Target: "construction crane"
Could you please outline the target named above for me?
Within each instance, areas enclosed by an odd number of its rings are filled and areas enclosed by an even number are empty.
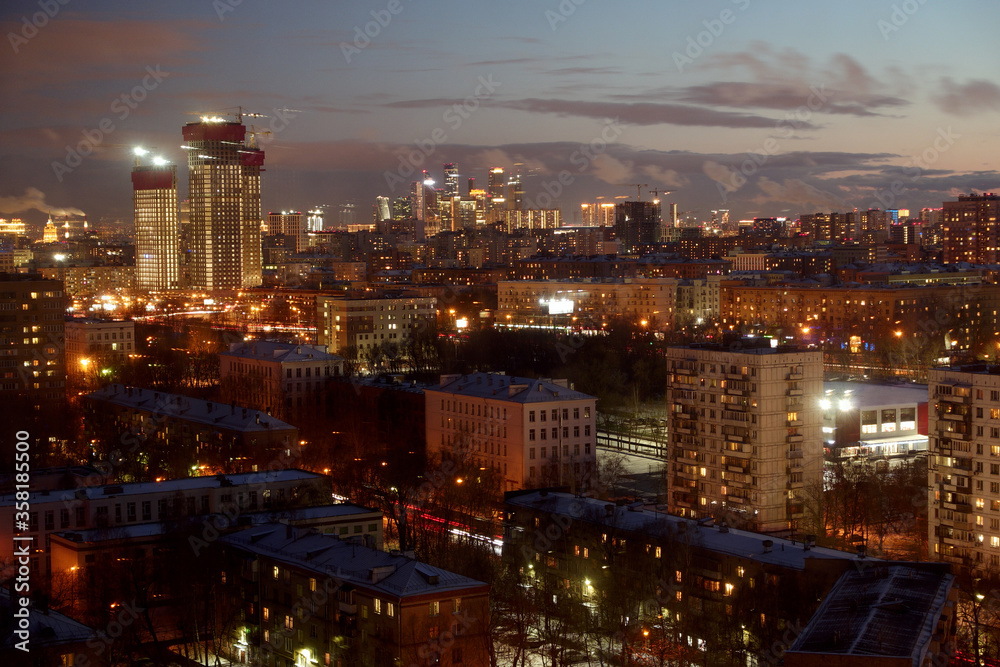
[[[653,188],[649,190],[650,193],[653,197],[658,199],[660,194],[664,195],[668,194],[672,191],[665,190],[661,190]]]
[[[630,183],[628,184],[619,184],[620,186],[625,187],[637,187],[637,201],[641,201],[641,187],[648,187],[648,184],[642,184]]]

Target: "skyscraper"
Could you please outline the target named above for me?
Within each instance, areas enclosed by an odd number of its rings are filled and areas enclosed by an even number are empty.
[[[503,168],[497,167],[491,169],[488,175],[488,182],[487,186],[488,196],[488,205],[490,211],[496,208],[505,209],[505,201],[506,187]]]
[[[659,243],[661,239],[660,208],[658,203],[646,201],[626,201],[615,204],[615,234],[620,244],[621,253],[639,253],[641,246]]]
[[[268,236],[282,235],[286,237],[285,247],[292,247],[296,253],[303,251],[304,242],[303,216],[301,212],[293,211],[283,211],[279,212],[269,212],[267,220],[267,232]]]
[[[376,201],[377,221],[381,221],[388,220],[392,218],[390,207],[390,201],[388,197],[382,196],[377,196]]]
[[[134,194],[135,234],[135,279],[137,288],[143,290],[155,290],[174,289],[180,287],[180,273],[179,269],[180,245],[176,165],[159,164],[143,165],[136,164],[131,175]]]
[[[508,210],[522,210],[523,193],[524,194],[520,173],[518,172],[511,175],[507,182],[506,193],[506,204]]]
[[[261,239],[260,174],[265,152],[256,148],[252,140],[246,141],[247,129],[242,123],[216,118],[204,118],[199,122],[188,123],[182,130],[188,155],[191,213],[191,258],[190,273],[191,287],[208,290],[253,287],[261,285]]]
[[[455,163],[446,163],[443,165],[444,171],[444,190],[446,195],[449,199],[460,195],[459,188],[459,177],[458,168]]]

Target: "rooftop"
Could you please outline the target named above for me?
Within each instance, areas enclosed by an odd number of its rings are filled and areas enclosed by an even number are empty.
[[[94,630],[60,613],[49,610],[43,612],[38,607],[32,607],[29,617],[29,650],[36,651],[51,646],[85,642],[97,636]],[[6,619],[13,619],[14,607],[9,593],[5,588],[0,594],[0,611]],[[10,634],[2,637],[2,649],[12,650],[19,639],[13,632],[12,624],[7,626],[11,629]]]
[[[824,393],[836,397],[847,396],[857,405],[867,407],[923,403],[928,402],[928,387],[924,384],[885,384],[847,381],[827,381],[823,383]]]
[[[220,356],[279,361],[283,363],[303,361],[341,361],[342,357],[327,352],[327,345],[296,345],[281,343],[261,341],[246,343],[233,343],[228,351],[222,352]]]
[[[842,576],[786,655],[801,653],[909,658],[915,667],[925,664],[926,653],[954,581],[945,564],[905,564],[899,563],[849,570]]]
[[[767,564],[803,570],[808,559],[830,559],[862,561],[857,554],[823,547],[810,546],[802,542],[723,526],[715,527],[710,521],[688,519],[645,508],[640,505],[617,505],[593,498],[576,496],[570,493],[539,490],[516,495],[508,495],[504,504],[564,516],[598,525],[614,526],[618,529],[657,536],[684,535],[692,545],[715,552]],[[877,559],[865,558],[863,562],[879,563]]]
[[[486,589],[488,584],[402,556],[380,551],[309,530],[274,523],[248,529],[222,537],[221,541],[247,551],[309,571],[320,573],[341,581],[401,598],[410,596],[482,587]]]
[[[320,479],[322,475],[297,469],[281,470],[195,477],[167,480],[160,482],[140,482],[94,486],[83,486],[61,490],[32,492],[30,502],[61,502],[66,494],[76,498],[84,497],[91,500],[128,495],[183,492],[204,489],[285,482],[308,481]],[[0,506],[9,505],[15,503],[15,494],[9,493],[0,496]]]
[[[175,419],[204,424],[218,428],[247,432],[296,429],[296,427],[273,417],[264,412],[226,404],[118,384],[112,384],[86,395],[85,398],[94,401],[105,401],[113,404]]]
[[[556,380],[538,379],[510,376],[504,374],[480,372],[466,375],[442,375],[439,385],[428,387],[426,391],[434,391],[470,397],[507,401],[517,403],[534,403],[556,401],[597,399],[592,396],[576,391],[569,386],[566,380]]]

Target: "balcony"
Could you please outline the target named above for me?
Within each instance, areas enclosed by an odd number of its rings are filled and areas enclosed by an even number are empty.
[[[732,457],[749,458],[752,454],[752,446],[747,445],[743,445],[740,449],[732,450],[724,450],[723,454],[728,457]]]
[[[788,373],[786,377],[786,381],[796,381],[805,379],[803,373]]]
[[[690,368],[678,367],[674,369],[674,373],[680,375],[684,375],[689,376],[695,374],[694,369]]]
[[[681,455],[676,458],[676,461],[683,464],[695,465],[699,464],[697,458],[693,458]]]
[[[749,471],[745,467],[741,466],[733,465],[726,465],[726,470],[730,472],[738,473],[745,474]]]
[[[726,496],[726,501],[732,504],[745,505],[750,502],[746,499],[741,497],[735,496]]]
[[[340,600],[339,605],[339,611],[344,614],[353,615],[357,614],[358,607],[356,603],[348,603]]]
[[[938,400],[950,403],[963,404],[967,404],[971,403],[971,395],[964,396],[951,394],[941,394],[936,397]]]
[[[788,420],[787,422],[787,426],[792,427],[802,427],[803,425],[803,421],[801,420]]]
[[[786,442],[791,443],[800,443],[804,441],[804,436],[800,434],[796,434],[794,435],[790,435],[786,436]]]
[[[939,417],[946,420],[955,421],[965,421],[969,416],[968,414],[964,414],[951,412],[941,413],[940,412]]]
[[[787,459],[802,459],[804,456],[804,452],[801,450],[788,450],[786,454]]]
[[[803,395],[803,389],[788,389],[786,395],[790,397],[797,397]]]

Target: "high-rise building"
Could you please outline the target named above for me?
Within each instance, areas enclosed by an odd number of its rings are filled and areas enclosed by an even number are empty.
[[[378,196],[376,199],[376,208],[377,222],[393,219],[392,218],[390,199],[384,196]]]
[[[322,232],[324,228],[324,223],[323,212],[321,208],[318,207],[309,211],[308,210],[307,227],[307,232]]]
[[[458,168],[455,163],[446,163],[443,165],[444,171],[444,190],[445,194],[449,199],[460,195],[459,188],[459,177]]]
[[[1000,217],[1000,194],[986,193],[978,195],[960,195],[957,202],[943,202],[943,258],[945,263],[967,262],[985,264],[992,264],[1000,261],[1000,227],[997,222]]]
[[[509,177],[506,188],[506,205],[508,210],[522,210],[522,205],[524,192],[520,174],[519,172],[516,172]]]
[[[503,168],[496,167],[491,169],[488,175],[487,191],[488,193],[488,210],[496,208],[502,209],[506,208],[506,187]]]
[[[18,218],[6,219],[0,217],[0,234],[12,234],[21,237],[26,236],[26,226],[22,219]]]
[[[1000,367],[979,364],[930,370],[928,376],[928,424],[929,446],[928,473],[928,549],[930,558],[949,562],[968,572],[979,567],[994,572],[1000,565],[1000,495],[1000,485],[995,481],[1000,473],[1000,373]]]
[[[134,197],[135,233],[135,287],[141,290],[165,290],[180,288],[180,231],[179,227],[176,165],[170,164],[137,165],[133,169],[131,175]]]
[[[705,344],[668,348],[667,406],[670,412],[670,473],[668,506],[670,513],[691,518],[714,516],[763,533],[803,530],[803,519],[816,510],[806,504],[822,483],[823,456],[822,417],[819,402],[823,395],[823,352],[762,346],[762,341],[742,341],[735,345]]]
[[[294,252],[299,253],[304,249],[305,233],[303,229],[303,213],[295,211],[284,211],[280,212],[269,212],[267,220],[267,236],[283,235],[293,243],[286,241],[285,245],[294,249]]]
[[[615,204],[615,235],[620,244],[621,252],[628,254],[640,252],[641,247],[661,242],[660,207],[658,203],[649,201],[624,201]]]
[[[260,177],[265,154],[247,136],[247,129],[242,123],[213,118],[204,118],[184,126],[183,135],[188,152],[191,229],[190,283],[192,287],[207,290],[255,287],[262,283]]]

